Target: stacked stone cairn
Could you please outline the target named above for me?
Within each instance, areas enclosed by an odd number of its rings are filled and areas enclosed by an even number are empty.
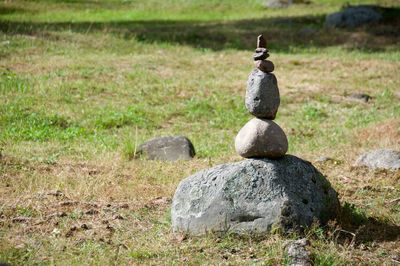
[[[222,164],[196,173],[182,180],[178,186],[172,201],[171,215],[173,231],[195,234],[203,234],[210,231],[216,232],[257,233],[264,233],[278,228],[286,232],[297,230],[310,226],[316,221],[323,224],[337,215],[340,206],[336,191],[332,188],[329,182],[311,163],[292,155],[286,155],[288,144],[286,136],[282,129],[272,121],[275,117],[279,106],[280,100],[276,77],[271,73],[274,68],[273,62],[266,60],[268,52],[264,38],[259,35],[257,48],[254,57],[256,68],[249,76],[245,102],[247,110],[255,116],[240,131],[235,140],[235,146],[238,153],[247,159],[237,162]]]
[[[269,56],[266,46],[266,41],[261,34],[257,41],[257,47],[253,56],[256,68],[251,73],[248,79],[245,101],[246,108],[255,118],[251,119],[239,132],[235,140],[235,147],[238,154],[243,157],[248,158],[278,158],[284,156],[288,149],[288,143],[287,138],[283,130],[275,123],[271,120],[274,120],[280,104],[280,96],[276,78],[273,73],[274,65],[271,61],[266,60]]]

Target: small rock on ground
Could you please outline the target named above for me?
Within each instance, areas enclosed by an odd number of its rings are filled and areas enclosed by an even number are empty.
[[[378,168],[392,170],[400,170],[400,152],[395,150],[387,149],[380,149],[365,153],[358,157],[355,163],[356,166],[365,166],[372,169],[376,169]]]
[[[293,4],[293,0],[268,0],[265,2],[265,6],[269,8],[286,8]]]
[[[153,139],[146,142],[139,146],[137,152],[137,156],[143,156],[148,159],[151,160],[174,161],[179,160],[189,160],[193,158],[195,154],[194,146],[189,139],[183,136],[170,136],[166,137],[162,137]]]
[[[314,161],[320,163],[324,163],[330,161],[334,161],[334,159],[330,157],[325,156],[321,156],[319,157]]]
[[[305,238],[298,240],[289,242],[286,246],[285,250],[289,261],[286,265],[295,266],[310,266],[312,265],[311,254],[309,250],[306,248],[311,245],[310,244],[309,240]]]
[[[369,95],[364,93],[354,93],[347,96],[348,99],[353,100],[360,101],[366,103],[373,98]]]
[[[400,99],[400,89],[399,91],[395,91],[394,94],[395,97],[399,99]]]

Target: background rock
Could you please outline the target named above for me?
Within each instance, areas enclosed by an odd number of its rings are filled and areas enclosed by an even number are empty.
[[[278,227],[286,231],[312,225],[313,220],[318,220],[323,224],[336,215],[339,207],[339,203],[336,192],[322,174],[309,163],[291,155],[287,155],[277,160],[265,159],[249,159],[234,163],[220,165],[197,173],[181,181],[174,195],[172,206],[172,225],[174,231],[182,231],[194,234],[201,234],[207,231],[222,231],[231,230],[239,233],[266,232],[273,228]]]
[[[246,92],[245,103],[247,110],[253,115],[259,118],[264,118],[274,120],[280,104],[280,98],[279,91],[276,78],[274,74],[270,73],[266,73],[258,69],[254,69],[251,73],[248,79]]]
[[[346,97],[350,100],[360,101],[366,103],[373,98],[369,95],[364,93],[353,93]]]
[[[293,4],[293,0],[268,0],[265,2],[265,6],[269,8],[284,8],[288,7]]]
[[[377,7],[365,5],[359,6],[351,6],[339,12],[334,13],[327,16],[325,20],[325,26],[327,27],[348,28],[352,28],[360,26],[366,24],[379,21],[382,19],[382,15],[379,11]]]
[[[369,168],[374,169],[379,168],[393,170],[399,170],[400,168],[400,152],[398,151],[387,149],[378,149],[380,150],[376,150],[365,153],[359,157],[356,161],[355,165],[358,166],[366,166]]]
[[[334,159],[330,157],[326,156],[322,156],[318,157],[315,161],[315,162],[320,163],[324,163],[330,161],[334,161]]]
[[[277,124],[270,120],[266,120],[257,118],[253,118],[242,127],[235,139],[235,148],[237,153],[241,156],[247,158],[258,158],[262,157],[271,158],[277,158],[285,155],[288,149],[288,141],[284,132]]]
[[[398,98],[399,100],[400,98],[400,89],[399,91],[395,91],[394,93],[394,97]]]
[[[153,139],[146,142],[139,146],[137,152],[137,156],[143,156],[151,160],[162,160],[166,161],[185,160],[189,160],[193,158],[195,154],[194,146],[189,139],[183,136],[170,136],[166,137],[162,137]]]

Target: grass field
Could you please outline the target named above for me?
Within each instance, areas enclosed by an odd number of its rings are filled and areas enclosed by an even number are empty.
[[[0,260],[16,265],[169,265],[173,264],[284,265],[288,263],[283,251],[286,241],[300,236],[275,233],[264,236],[208,235],[200,238],[171,234],[170,202],[179,181],[199,170],[222,163],[242,160],[234,151],[233,139],[242,126],[251,118],[244,106],[246,80],[253,67],[252,56],[257,34],[266,35],[282,98],[276,121],[289,136],[289,153],[311,161],[328,178],[338,192],[343,209],[341,218],[325,226],[314,226],[305,233],[312,243],[311,250],[315,265],[398,265],[400,260],[400,173],[352,167],[355,160],[362,151],[385,147],[400,150],[400,3],[395,0],[368,1],[314,0],[309,4],[296,4],[288,9],[272,10],[263,8],[260,0],[151,0],[111,1],[49,0],[23,1],[0,1]],[[190,137],[197,151],[195,160],[173,163],[132,159],[137,145],[152,137],[178,134]],[[382,23],[351,29],[324,29],[323,24],[326,14],[339,10],[347,2],[354,4],[372,3],[395,8],[386,14]],[[368,103],[347,100],[346,96],[358,92],[367,93],[374,98]],[[323,163],[315,162],[322,155],[334,159]]]

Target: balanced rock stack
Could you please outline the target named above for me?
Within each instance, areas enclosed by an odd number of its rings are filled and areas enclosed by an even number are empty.
[[[282,129],[272,121],[275,117],[280,103],[279,92],[275,76],[271,73],[274,67],[272,62],[266,60],[268,53],[264,38],[259,35],[257,48],[254,57],[257,68],[250,74],[246,95],[246,106],[250,113],[256,116],[241,129],[236,138],[235,145],[237,152],[246,159],[238,162],[222,164],[196,173],[182,180],[176,190],[172,203],[171,214],[173,230],[187,232],[193,234],[203,234],[209,231],[231,231],[239,233],[262,233],[279,228],[286,232],[310,226],[317,220],[321,225],[337,215],[340,206],[336,192],[325,177],[310,163],[292,155],[286,155],[288,144],[286,136]]]
[[[253,56],[256,68],[251,73],[248,79],[245,101],[246,108],[250,113],[256,117],[249,121],[239,132],[235,140],[235,147],[238,154],[246,158],[275,158],[282,157],[288,151],[288,143],[287,138],[283,130],[275,123],[271,120],[274,120],[280,104],[280,97],[277,82],[275,75],[271,73],[274,69],[274,65],[271,61],[266,60],[269,56],[264,37],[260,34],[257,41],[257,47]]]

